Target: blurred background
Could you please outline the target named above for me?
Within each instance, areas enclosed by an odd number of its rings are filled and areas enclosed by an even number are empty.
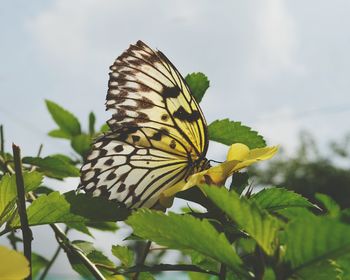
[[[109,117],[104,106],[108,77],[109,67],[117,56],[131,44],[141,39],[152,47],[162,50],[185,77],[187,73],[200,71],[208,75],[211,86],[200,104],[209,123],[217,119],[229,118],[251,127],[265,137],[270,145],[280,145],[282,149],[278,157],[270,163],[251,169],[251,174],[257,175],[252,183],[256,185],[279,185],[293,189],[307,196],[312,200],[315,192],[329,193],[342,207],[350,207],[346,204],[350,195],[349,149],[350,87],[350,55],[349,50],[350,2],[344,0],[324,1],[277,0],[245,1],[221,0],[220,4],[205,0],[152,1],[68,0],[25,1],[2,1],[0,12],[0,123],[4,125],[7,151],[13,141],[22,147],[22,155],[33,156],[37,153],[40,143],[44,145],[42,156],[54,153],[74,154],[67,141],[47,137],[47,132],[56,127],[46,110],[44,99],[52,100],[71,111],[86,125],[89,111],[96,113],[98,125],[102,125]],[[34,233],[33,250],[49,258],[56,247],[53,234],[47,227],[36,227]],[[117,234],[94,232],[95,240],[74,232],[70,238],[92,240],[97,246],[108,254],[111,243],[118,244],[128,233],[128,229],[122,229]],[[73,272],[63,253],[51,271],[52,279],[74,279],[79,276]],[[217,160],[223,160],[228,148],[222,145],[211,143],[207,157]],[[75,189],[78,183],[78,179],[71,179],[63,182],[51,181],[45,183],[58,190],[63,191]],[[166,279],[176,279],[174,273]],[[8,244],[6,240],[0,240],[0,244]]]

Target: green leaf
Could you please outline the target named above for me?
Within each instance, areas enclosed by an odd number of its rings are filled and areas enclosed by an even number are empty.
[[[89,117],[89,134],[92,135],[95,133],[95,126],[96,118],[94,113],[92,112],[90,112]]]
[[[210,275],[204,273],[192,272],[188,272],[189,279],[192,280],[207,280],[211,279]]]
[[[49,261],[45,258],[35,253],[32,253],[32,275],[34,280],[37,275],[38,277],[39,272],[48,265]]]
[[[70,205],[70,209],[71,213],[81,216],[89,220],[89,222],[104,222],[108,221],[113,222],[118,221],[122,221],[126,219],[130,213],[130,210],[115,201],[112,201],[102,197],[92,197],[86,194],[76,194],[75,191],[71,191],[64,194],[64,198]]]
[[[87,222],[86,225],[87,226],[97,230],[104,231],[116,232],[119,228],[116,223],[117,222]]]
[[[80,134],[81,132],[81,127],[79,122],[77,118],[71,113],[52,101],[46,100],[46,105],[53,119],[59,127],[60,129],[61,130],[72,137]]]
[[[269,267],[267,267],[264,272],[263,279],[264,280],[275,280],[276,278],[275,274],[273,269]]]
[[[294,207],[291,207],[282,209],[276,211],[279,215],[284,217],[291,221],[299,218],[300,217],[311,217],[311,218],[315,216],[308,208]]]
[[[283,237],[285,241],[286,252],[285,255],[285,260],[290,262],[295,271],[308,266],[313,265],[320,261],[339,257],[350,252],[350,239],[345,237],[350,236],[350,226],[342,223],[336,220],[325,217],[310,216],[306,218],[300,217],[290,222],[287,226]]]
[[[221,120],[217,120],[212,123],[208,126],[209,139],[226,145],[231,145],[235,143],[242,143],[246,145],[251,149],[265,147],[266,143],[262,136],[261,136],[255,131],[251,130],[251,128],[242,125],[241,122],[235,122],[228,119]]]
[[[65,223],[84,222],[86,219],[80,216],[71,213],[71,208],[70,204],[66,201],[65,197],[58,192],[53,192],[48,195],[43,195],[37,198],[27,209],[28,220],[30,225],[38,225],[56,223]],[[10,225],[12,228],[16,228],[20,226],[19,216],[17,215]]]
[[[252,237],[268,255],[273,255],[276,247],[276,239],[278,231],[280,227],[280,221],[268,214],[268,212],[260,208],[254,201],[250,201],[243,197],[240,198],[236,192],[229,192],[225,187],[220,188],[205,185],[201,187],[210,199],[235,222],[236,222],[238,226]]]
[[[51,155],[51,157],[61,159],[61,160],[66,162],[72,165],[76,165],[75,164],[74,160],[67,156],[63,154],[55,154]]]
[[[134,253],[128,247],[120,246],[119,245],[115,246],[113,244],[112,249],[112,254],[120,260],[122,265],[125,267],[129,267],[132,266],[134,259]]]
[[[89,150],[90,152],[92,140],[90,135],[84,134],[80,134],[80,135],[73,137],[71,143],[72,148],[79,154],[83,157],[84,157],[88,154]]]
[[[237,172],[232,175],[232,181],[230,186],[230,190],[234,190],[235,191],[239,194],[241,194],[248,185],[249,183],[249,176],[247,172]]]
[[[106,133],[106,132],[110,131],[110,129],[107,123],[106,123],[102,125],[100,129],[100,132]]]
[[[316,192],[315,197],[323,206],[323,209],[327,211],[328,215],[335,218],[340,216],[341,209],[339,205],[329,196],[321,193],[317,193]]]
[[[218,271],[219,265],[219,263],[211,258],[195,251],[190,251],[186,253],[191,257],[191,263],[205,270]]]
[[[68,133],[60,129],[54,129],[56,130],[52,130],[47,134],[50,136],[56,138],[71,139],[71,135]]]
[[[135,234],[145,239],[154,241],[160,245],[167,246],[174,249],[185,250],[194,250],[204,255],[209,256],[218,261],[226,264],[236,271],[246,274],[241,267],[242,261],[226,238],[224,234],[218,233],[212,225],[206,220],[200,220],[188,215],[178,215],[173,213],[165,214],[159,211],[154,211],[147,209],[140,209],[135,212],[127,219],[126,223],[132,226]]]
[[[89,260],[95,264],[99,264],[105,266],[115,269],[116,267],[113,262],[108,259],[102,252],[94,248],[92,243],[85,241],[77,240],[72,242],[72,244],[80,249]],[[74,270],[75,270],[84,277],[90,279],[94,279],[91,274],[80,261],[74,256],[70,254],[68,256],[72,266]],[[100,271],[107,279],[112,276],[113,273],[107,270],[108,269],[99,268]]]
[[[139,274],[139,278],[137,279],[142,280],[155,280],[155,279],[151,273],[147,272],[142,272]]]
[[[196,72],[198,73],[194,73],[188,74],[185,78],[185,79],[190,89],[192,94],[197,102],[200,103],[206,91],[209,87],[210,84],[208,79],[206,75],[200,72]]]
[[[15,175],[4,174],[0,181],[0,225],[4,223],[10,215],[16,209],[15,202],[17,196],[16,179]],[[23,175],[24,183],[26,192],[32,191],[39,187],[43,179],[42,174],[36,171],[30,172],[24,172]]]
[[[25,157],[22,159],[23,163],[33,165],[38,167],[40,171],[46,175],[46,176],[58,179],[62,179],[68,177],[79,177],[80,173],[79,169],[72,164],[63,159],[59,156],[49,156],[44,158],[38,157]]]
[[[93,237],[93,236],[84,222],[70,222],[65,224],[67,225],[67,226],[80,232],[88,235],[92,237]]]
[[[275,211],[286,208],[295,207],[316,207],[312,203],[302,196],[292,191],[282,188],[267,188],[253,195],[250,199],[255,201],[260,207],[269,211]]]

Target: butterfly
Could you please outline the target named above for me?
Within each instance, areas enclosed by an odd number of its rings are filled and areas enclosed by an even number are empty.
[[[79,188],[95,197],[101,196],[121,202],[130,208],[153,207],[157,202],[161,193],[182,180],[186,180],[190,175],[209,167],[209,163],[205,156],[208,148],[208,138],[207,125],[203,114],[184,78],[170,61],[161,51],[152,49],[139,40],[118,57],[110,68],[108,90],[106,101],[106,110],[111,111],[113,116],[106,122],[111,131],[96,139],[81,169],[81,181]]]

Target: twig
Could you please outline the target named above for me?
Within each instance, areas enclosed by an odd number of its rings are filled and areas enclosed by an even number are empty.
[[[145,262],[147,256],[150,250],[150,249],[152,242],[153,241],[147,241],[145,248],[138,264],[139,265],[143,266]],[[140,273],[141,272],[136,272],[132,278],[132,280],[137,280]]]
[[[39,280],[44,280],[53,264],[56,260],[62,248],[59,244],[54,254],[45,268],[40,277]],[[67,235],[69,228],[67,227],[64,232]]]
[[[225,280],[226,278],[226,265],[222,263],[220,267],[219,278],[219,280]]]
[[[31,243],[33,239],[33,235],[28,223],[28,219],[26,211],[25,198],[25,192],[23,176],[22,171],[22,165],[21,161],[20,148],[14,144],[12,146],[13,149],[14,163],[16,179],[17,193],[17,198],[18,212],[20,217],[21,227],[23,239],[24,254],[26,258],[27,258],[29,262],[30,272],[29,276],[26,279],[32,280],[32,275],[31,268],[32,270],[31,259]]]
[[[4,155],[5,151],[4,150],[4,138],[3,125],[0,125],[0,154],[3,155]]]

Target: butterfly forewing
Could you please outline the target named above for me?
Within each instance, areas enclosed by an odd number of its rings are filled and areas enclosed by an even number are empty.
[[[106,105],[107,109],[113,111],[113,116],[108,122],[111,129],[110,133],[96,140],[90,153],[82,169],[81,188],[95,196],[103,196],[120,201],[131,207],[152,207],[157,201],[161,192],[187,177],[197,168],[200,161],[204,159],[208,144],[206,123],[202,113],[183,78],[173,65],[161,52],[153,50],[139,40],[135,45],[131,45],[121,56],[117,58],[111,69]]]

